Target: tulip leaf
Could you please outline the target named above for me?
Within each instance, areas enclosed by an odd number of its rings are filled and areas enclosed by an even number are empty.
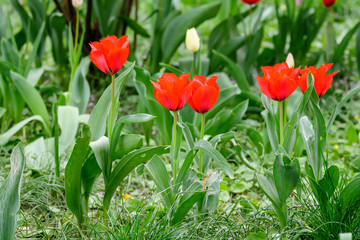
[[[90,128],[88,125],[84,125],[82,129],[82,136],[77,139],[75,145],[71,154],[68,162],[65,168],[65,193],[66,203],[69,209],[76,217],[80,226],[84,222],[86,213],[86,207],[82,196],[81,177],[80,173],[84,163],[86,159],[86,156],[91,137]]]
[[[262,95],[261,98],[266,110],[265,110],[261,113],[265,120],[266,124],[267,127],[266,127],[271,146],[274,153],[278,152],[279,144],[277,129],[277,125],[276,122],[272,108],[272,104],[270,99],[264,95]]]
[[[194,150],[201,150],[215,160],[215,161],[224,171],[232,180],[234,177],[234,173],[229,164],[222,154],[215,149],[210,143],[204,140],[199,140],[195,145]]]
[[[250,91],[250,88],[245,72],[242,67],[226,56],[215,50],[213,50],[214,55],[218,57],[226,66],[229,70],[229,71],[234,78],[235,81],[239,88],[243,91]]]
[[[147,147],[132,151],[127,155],[122,158],[115,167],[111,174],[108,186],[105,190],[105,193],[103,203],[106,210],[109,208],[110,202],[117,188],[125,177],[129,175],[131,171],[141,164],[142,164],[153,158],[155,154],[159,154],[159,155],[163,154],[168,153],[168,149],[163,146],[159,146],[155,147]],[[166,171],[167,177],[168,175]]]
[[[339,199],[341,206],[342,211],[345,212],[347,211],[348,207],[349,207],[360,200],[360,187],[359,189],[360,183],[360,179],[359,177],[355,177],[340,193]]]
[[[186,30],[192,27],[196,27],[203,22],[208,19],[215,17],[220,9],[221,2],[217,2],[210,3],[190,10],[176,17],[169,23],[164,32],[162,39],[162,50],[165,63],[169,62],[172,56],[180,44],[185,40]]]
[[[193,163],[196,152],[195,150],[190,150],[192,151],[189,151],[182,165],[181,166],[180,170],[177,176],[176,181],[173,192],[176,194],[181,184],[181,183],[184,179],[184,178],[188,171],[190,167],[191,163]]]
[[[106,120],[110,110],[111,100],[111,92],[112,88],[111,83],[105,90],[92,112],[91,111],[90,117],[88,122],[91,130],[92,136],[92,141],[96,140],[105,135],[106,127]],[[115,80],[115,99],[118,99],[121,90],[126,80],[134,67],[135,63],[132,63],[130,67],[129,67],[118,76]]]
[[[122,16],[118,17],[125,22],[126,22],[129,27],[134,30],[134,32],[146,38],[149,38],[150,36],[150,35],[145,28],[140,25],[139,23],[132,19],[128,17],[122,15]]]
[[[73,142],[77,132],[79,123],[79,113],[78,108],[71,106],[59,106],[58,109],[58,123],[61,130],[61,134],[59,138],[59,142],[60,152],[64,152]]]
[[[200,201],[204,196],[205,192],[201,183],[197,182],[194,182],[185,190],[183,195],[180,199],[179,201],[179,205],[176,211],[175,212],[170,225],[174,225],[181,222],[189,211],[194,205],[196,203]]]
[[[333,124],[337,115],[338,115],[341,109],[345,104],[348,100],[356,94],[360,92],[360,85],[358,84],[345,95],[341,101],[340,101],[331,115],[327,125],[327,134],[329,134],[331,129],[331,127]]]
[[[77,67],[74,75],[71,90],[70,97],[70,105],[73,106],[77,107],[79,109],[79,113],[81,114],[85,113],[88,103],[90,95],[90,89],[88,81],[86,79],[86,75],[88,71],[89,67],[90,61],[89,57],[86,57],[82,59],[80,63]]]
[[[116,144],[114,152],[112,156],[112,160],[119,159],[123,157],[126,154],[130,152],[143,146],[143,136],[136,134],[124,134],[120,136],[119,136],[117,140],[117,144]]]
[[[20,207],[20,190],[21,180],[25,162],[23,146],[20,142],[13,150],[10,159],[11,166],[11,170],[8,176],[1,186],[0,191],[0,239],[7,240],[14,239],[15,235],[16,227],[16,215]]]
[[[27,60],[26,59],[26,64],[24,69],[23,76],[28,76],[28,74],[31,68],[31,65],[35,62],[35,58],[38,51],[39,46],[42,41],[45,28],[45,20],[41,25],[40,29],[33,44],[33,47],[31,51]]]
[[[43,119],[44,125],[45,130],[48,135],[52,135],[50,133],[50,123],[47,110],[44,102],[41,96],[37,90],[28,82],[27,82],[25,78],[17,73],[13,72],[11,72],[11,77],[14,84],[21,95],[31,110],[35,115],[39,115]]]
[[[286,204],[286,200],[294,190],[299,180],[300,168],[299,163],[297,159],[292,161],[285,155],[280,154],[276,158],[274,163],[273,172],[274,180],[278,195],[280,201],[284,204]]]
[[[109,179],[110,172],[109,165],[109,161],[111,161],[109,158],[109,140],[107,137],[103,136],[97,140],[90,143],[90,146],[94,153],[97,162],[104,175],[105,181],[106,183]]]
[[[44,124],[43,119],[38,115],[34,115],[12,126],[9,130],[4,133],[0,135],[0,146],[5,145],[10,139],[13,135],[14,135],[22,128],[27,124],[32,121],[35,120],[39,121]]]
[[[145,166],[154,182],[157,188],[159,193],[161,193],[162,196],[165,202],[166,207],[170,210],[173,204],[174,198],[171,188],[170,180],[169,175],[164,163],[163,162],[156,154]]]

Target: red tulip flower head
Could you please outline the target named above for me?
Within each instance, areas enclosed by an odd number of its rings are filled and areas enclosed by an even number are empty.
[[[196,112],[201,113],[205,113],[209,111],[214,106],[218,99],[219,95],[219,87],[216,82],[218,76],[213,76],[207,79],[206,77],[202,76],[194,76],[193,80],[190,83],[190,87],[191,91],[188,103]]]
[[[173,73],[165,73],[159,78],[159,82],[155,82],[151,81],[155,89],[154,94],[156,100],[163,106],[168,109],[172,111],[177,111],[183,108],[187,101],[189,97],[190,90],[189,85],[189,80],[190,73],[183,73],[178,77]]]
[[[261,0],[243,0],[241,1],[247,4],[256,4]]]
[[[339,71],[329,74],[325,73],[330,69],[333,64],[324,64],[317,68],[313,66],[307,67],[305,67],[305,69],[300,70],[301,75],[299,79],[299,85],[303,93],[306,91],[307,87],[307,78],[310,71],[314,78],[314,85],[317,95],[318,95],[320,99],[326,92],[330,87],[333,80],[333,76],[339,72]]]
[[[335,5],[336,0],[323,0],[323,4],[327,7],[329,7],[333,5],[334,3]]]
[[[269,66],[261,67],[264,74],[262,77],[255,76],[258,82],[259,87],[262,93],[272,99],[277,101],[281,101],[287,98],[295,91],[298,86],[298,80],[299,68],[294,69],[289,67],[286,63],[280,63],[273,66],[273,67]]]
[[[122,36],[118,39],[116,36],[112,35],[113,36],[108,36],[101,39],[100,42],[94,42],[90,43],[91,48],[90,57],[91,61],[102,71],[107,74],[112,75],[119,71],[124,64],[127,60],[129,53],[129,40],[127,40],[127,35]]]

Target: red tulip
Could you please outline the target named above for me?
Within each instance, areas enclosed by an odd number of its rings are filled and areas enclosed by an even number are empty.
[[[208,79],[203,76],[194,76],[193,80],[190,83],[190,95],[188,103],[196,112],[201,113],[205,113],[209,111],[213,107],[217,101],[219,96],[219,87],[216,82],[218,76],[213,76]]]
[[[256,4],[261,0],[243,0],[241,1],[247,4]]]
[[[288,67],[287,63],[280,63],[272,66],[261,67],[264,74],[263,77],[259,77],[255,76],[258,82],[259,87],[262,93],[272,99],[277,101],[281,101],[287,98],[295,91],[298,86],[298,78],[299,68],[294,69]]]
[[[127,60],[129,53],[129,40],[126,40],[128,36],[126,34],[118,39],[116,36],[112,35],[113,36],[108,36],[101,39],[100,42],[94,42],[90,43],[91,48],[90,57],[91,61],[102,71],[107,74],[113,75],[118,72]]]
[[[299,78],[299,85],[303,93],[306,91],[307,87],[307,79],[309,72],[311,72],[314,78],[314,85],[317,95],[318,95],[320,99],[326,92],[330,87],[331,84],[333,80],[333,76],[339,72],[339,71],[329,74],[325,73],[330,69],[333,64],[323,64],[317,69],[315,66],[305,67],[305,69],[300,70],[301,75]]]
[[[173,73],[165,73],[159,78],[159,82],[155,82],[151,81],[155,89],[154,94],[156,100],[163,106],[168,109],[172,111],[176,111],[182,109],[186,103],[189,97],[190,90],[189,85],[189,79],[190,73],[183,73],[178,77]]]
[[[323,0],[323,4],[327,7],[329,7],[333,5],[334,3],[335,5],[336,0]]]

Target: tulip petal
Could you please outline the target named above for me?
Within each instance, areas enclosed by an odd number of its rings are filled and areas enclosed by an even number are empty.
[[[180,110],[178,108],[178,98],[167,91],[165,90],[159,89],[154,92],[155,99],[163,106],[168,109],[172,111]]]
[[[121,69],[121,68],[127,60],[129,53],[129,48],[115,48],[110,51],[107,56],[106,61],[112,73],[114,74]]]
[[[122,48],[124,43],[125,43],[128,37],[129,36],[125,35],[121,37],[116,41],[115,46],[117,48]]]
[[[192,105],[195,106],[194,110],[200,113],[205,113],[209,111],[215,104],[217,101],[219,96],[219,92],[215,87],[211,86],[203,85],[205,86],[200,86],[192,97]]]
[[[107,74],[111,74],[111,72],[108,67],[106,63],[105,57],[104,56],[100,51],[92,49],[89,56],[91,61],[102,71]]]

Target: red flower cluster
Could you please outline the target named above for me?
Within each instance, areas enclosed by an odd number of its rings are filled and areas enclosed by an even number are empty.
[[[163,106],[168,109],[172,111],[177,111],[184,107],[186,101],[197,113],[206,113],[214,106],[218,99],[219,95],[219,88],[216,82],[218,76],[213,76],[207,79],[206,77],[202,76],[194,76],[193,80],[189,81],[190,73],[183,73],[178,77],[172,73],[165,73],[159,78],[159,82],[155,82],[151,81],[155,89],[154,94],[156,100]]]
[[[277,101],[281,101],[287,98],[295,91],[297,87],[300,87],[303,93],[307,90],[307,77],[310,72],[314,78],[314,87],[320,99],[326,92],[329,88],[332,82],[334,75],[339,71],[329,74],[325,73],[331,68],[332,64],[324,64],[318,68],[311,66],[301,70],[298,68],[294,69],[288,67],[287,63],[275,64],[272,68],[271,66],[261,67],[264,74],[263,77],[256,76],[260,90],[264,94],[270,98]],[[299,73],[301,74],[299,77]]]

